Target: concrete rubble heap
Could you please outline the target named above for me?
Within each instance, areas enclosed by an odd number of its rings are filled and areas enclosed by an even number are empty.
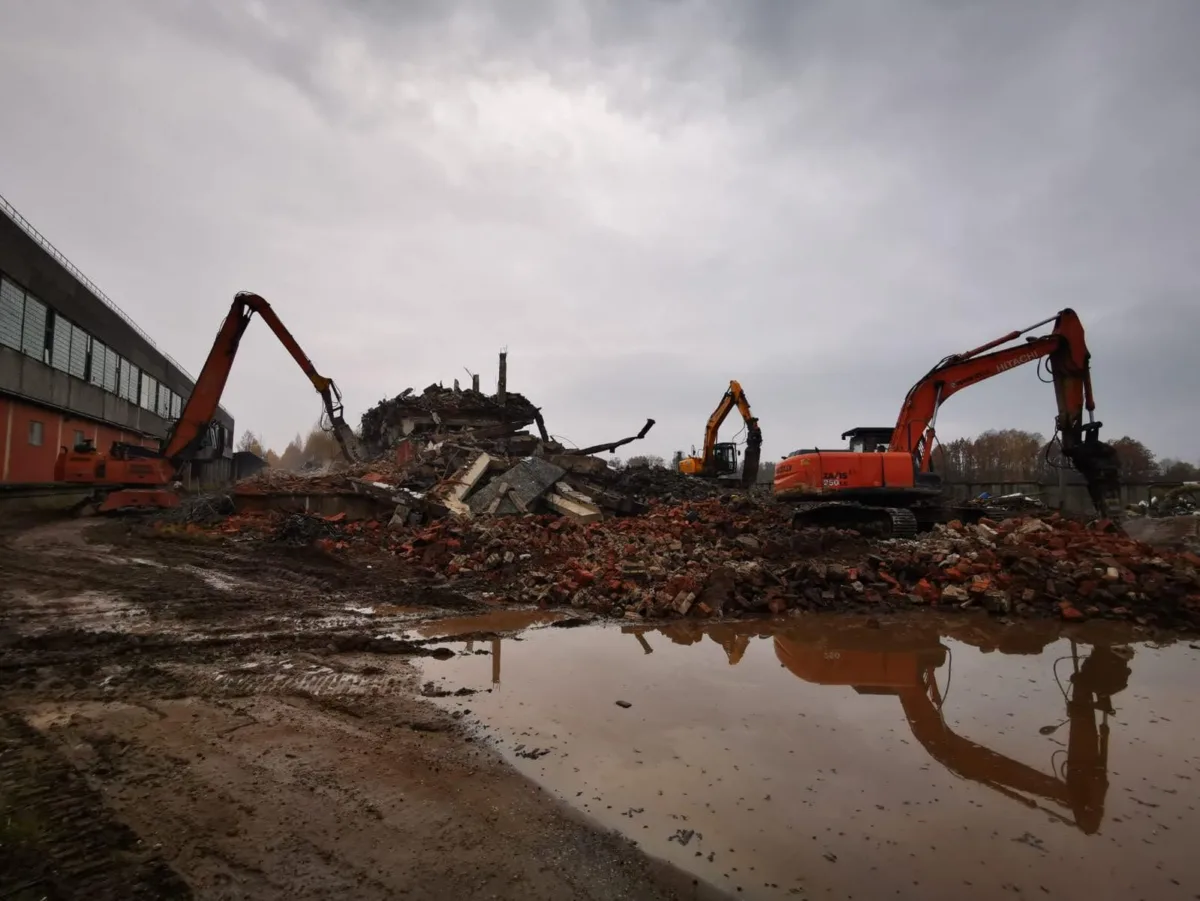
[[[390,400],[381,401],[362,416],[361,439],[367,446],[379,451],[393,447],[407,438],[449,431],[491,430],[508,426],[515,431],[540,421],[539,409],[521,394],[507,392],[503,401],[472,389],[449,389],[433,384],[417,395],[410,388]]]
[[[418,395],[410,389],[369,409],[362,419],[362,444],[376,453],[371,462],[348,465],[339,463],[301,473],[267,469],[236,485],[234,496],[360,494],[392,506],[391,525],[398,528],[444,517],[470,518],[538,513],[566,516],[584,523],[607,517],[645,513],[647,497],[706,497],[718,492],[718,487],[664,469],[642,477],[636,470],[619,473],[592,452],[615,448],[643,437],[655,423],[648,419],[639,433],[623,440],[581,449],[569,449],[549,437],[539,409],[519,393],[487,396],[474,389],[447,389],[434,384]],[[525,428],[536,424],[536,435]]]

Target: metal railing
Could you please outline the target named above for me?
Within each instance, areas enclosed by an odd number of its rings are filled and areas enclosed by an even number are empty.
[[[150,336],[129,317],[120,307],[80,270],[25,218],[4,196],[0,194],[0,210],[48,253],[68,272],[99,300],[115,313],[158,353],[174,366],[194,385],[196,380],[182,365],[159,347]]]

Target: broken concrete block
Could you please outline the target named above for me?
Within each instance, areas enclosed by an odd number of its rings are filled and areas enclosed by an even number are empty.
[[[389,528],[403,528],[408,524],[411,508],[406,504],[400,502],[394,509],[393,515],[389,523]]]
[[[589,455],[567,454],[547,454],[544,459],[553,464],[559,466],[572,473],[591,476],[606,476],[609,472],[608,462],[601,458]]]
[[[581,522],[593,522],[603,519],[603,511],[585,496],[575,491],[568,486],[560,484],[555,486],[555,490],[545,495],[544,500],[552,509],[561,514]]]
[[[970,596],[966,590],[956,585],[946,585],[942,590],[941,599],[946,602],[957,603],[966,602],[970,600]]]
[[[565,470],[539,458],[529,458],[512,467],[502,476],[475,492],[469,499],[470,510],[482,515],[500,494],[503,485],[508,495],[503,501],[512,503],[518,510],[523,507],[527,509],[538,499],[544,496],[565,474]],[[496,509],[499,515],[503,515],[502,506]]]
[[[492,459],[487,453],[480,453],[474,460],[455,475],[452,480],[454,486],[449,497],[462,502],[487,471]]]

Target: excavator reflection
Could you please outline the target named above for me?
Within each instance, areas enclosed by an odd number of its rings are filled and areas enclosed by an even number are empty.
[[[1065,752],[1061,747],[1052,754],[1050,773],[1005,756],[952,731],[942,714],[945,692],[935,677],[943,666],[947,688],[952,674],[951,650],[940,640],[943,635],[987,651],[1009,654],[1038,654],[1061,636],[1056,626],[1012,627],[999,634],[973,626],[956,626],[879,629],[861,623],[820,623],[791,625],[783,632],[771,632],[763,624],[729,623],[703,628],[700,624],[678,623],[659,629],[675,643],[693,644],[706,634],[725,649],[730,665],[737,665],[753,638],[772,637],[777,658],[792,674],[815,685],[848,685],[860,694],[896,695],[912,733],[930,755],[954,774],[981,784],[1092,835],[1102,824],[1108,781],[1109,716],[1114,715],[1112,697],[1127,688],[1132,650],[1123,645],[1096,643],[1086,652],[1071,638],[1069,655],[1056,659],[1051,670],[1066,703],[1066,720],[1038,730],[1048,737],[1069,723]],[[652,653],[645,628],[623,627],[623,631],[635,634],[645,653]],[[1070,673],[1065,686],[1060,674],[1069,662]]]

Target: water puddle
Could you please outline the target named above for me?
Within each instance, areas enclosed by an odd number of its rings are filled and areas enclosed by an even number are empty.
[[[470,616],[445,618],[420,624],[413,631],[422,638],[432,638],[451,637],[483,633],[508,633],[521,631],[535,626],[551,624],[569,618],[569,614],[561,611],[531,609],[527,610],[503,609]]]
[[[741,897],[855,897],[859,898],[1060,897],[1188,899],[1200,897],[1200,860],[1191,848],[1200,827],[1200,757],[1195,686],[1200,669],[1200,647],[1185,641],[1160,647],[1134,640],[1130,633],[1105,629],[1065,631],[1057,624],[887,622],[809,617],[770,623],[535,629],[515,639],[446,643],[458,652],[454,659],[422,665],[441,691],[494,689],[437,703],[468,711],[515,766],[608,828],[618,829],[646,849]]]

